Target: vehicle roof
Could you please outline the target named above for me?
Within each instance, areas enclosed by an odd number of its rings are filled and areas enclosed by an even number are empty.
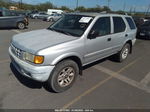
[[[129,17],[129,15],[123,15],[119,14],[105,13],[97,13],[93,12],[95,13],[91,12],[85,12],[83,13],[77,12],[75,13],[68,13],[66,14],[79,15],[92,16],[96,17],[97,16],[109,15],[110,16],[122,16]]]

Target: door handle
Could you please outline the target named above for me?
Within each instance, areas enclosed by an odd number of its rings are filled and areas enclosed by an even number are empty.
[[[108,38],[107,41],[111,41],[111,38]]]

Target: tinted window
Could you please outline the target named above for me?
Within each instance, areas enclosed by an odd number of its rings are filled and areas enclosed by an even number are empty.
[[[125,31],[126,26],[122,18],[120,17],[113,17],[114,27],[114,33],[117,33]]]
[[[92,29],[93,30],[98,32],[99,34],[99,36],[107,35],[110,34],[111,30],[110,19],[110,17],[101,17],[103,18],[99,18],[96,22]]]
[[[126,17],[126,19],[130,27],[130,29],[136,29],[135,25],[133,21],[130,17]]]

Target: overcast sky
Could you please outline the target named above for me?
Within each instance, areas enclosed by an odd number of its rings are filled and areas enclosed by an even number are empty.
[[[132,10],[141,11],[145,11],[147,10],[149,5],[150,5],[150,0],[110,0],[110,8],[113,10],[123,10],[125,6],[125,10],[128,11],[131,9],[132,6]],[[75,8],[76,6],[76,2],[77,0],[27,0],[22,0],[23,2],[31,4],[37,4],[49,1],[55,5],[59,7],[62,6],[66,6],[71,8]],[[108,5],[108,0],[79,0],[77,1],[79,1],[79,6],[91,7],[95,7],[96,5],[105,6],[103,5]],[[20,0],[13,0],[18,2]]]

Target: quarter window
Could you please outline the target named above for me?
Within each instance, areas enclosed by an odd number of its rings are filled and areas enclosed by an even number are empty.
[[[126,17],[126,19],[129,25],[130,29],[133,29],[131,30],[136,29],[136,27],[133,21],[130,17]]]
[[[111,30],[110,17],[102,17],[98,19],[94,25],[92,29],[92,31],[95,31],[99,33],[99,36],[102,36],[110,34]]]
[[[123,19],[120,17],[113,17],[114,29],[114,33],[117,33],[125,31],[126,26]]]

